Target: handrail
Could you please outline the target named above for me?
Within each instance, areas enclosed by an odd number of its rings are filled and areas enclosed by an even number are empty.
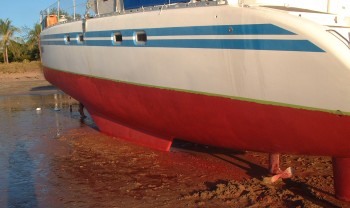
[[[123,14],[139,12],[141,8],[137,9],[130,9],[126,10],[124,7],[124,0],[114,0],[114,6],[113,11],[100,13],[100,9],[97,2],[105,2],[103,0],[57,0],[47,8],[39,13],[41,14],[40,19],[43,29],[57,23],[62,23],[68,21],[73,21],[86,18],[93,17],[99,17],[108,15]],[[145,7],[146,8],[151,11],[158,7],[166,7],[166,9],[172,9],[185,7],[192,6],[199,6],[220,5],[229,4],[229,1],[233,4],[235,1],[237,5],[241,0],[190,0],[188,3],[170,4],[142,7],[142,11],[146,11]],[[48,24],[47,17],[48,19],[50,15],[54,15],[57,20],[52,24]],[[84,1],[80,3],[79,1]],[[69,3],[67,6],[67,2]],[[68,12],[71,11],[71,13]]]
[[[56,0],[56,1],[43,10],[40,11],[40,13],[41,17],[46,16],[52,14],[51,11],[54,11],[56,15],[60,18],[62,14],[67,13],[69,13],[74,21],[75,20],[76,20],[79,14],[81,15],[85,13],[86,5],[87,5],[86,0],[80,0],[83,2],[77,3],[77,0]],[[80,12],[77,12],[77,8],[81,8],[80,9]],[[70,12],[68,11],[72,10],[74,11]],[[85,11],[81,11],[81,10],[83,10]]]
[[[329,30],[325,30],[330,33],[336,37],[346,45],[347,45],[347,46],[350,50],[350,40],[347,39],[337,31],[333,29],[327,29]]]

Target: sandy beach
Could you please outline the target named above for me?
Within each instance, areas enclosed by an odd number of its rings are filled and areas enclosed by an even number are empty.
[[[84,120],[80,120],[77,103],[51,85],[45,80],[40,68],[18,73],[0,73],[0,116],[2,120],[0,127],[2,133],[0,144],[2,152],[0,166],[4,170],[0,177],[6,185],[0,185],[0,207],[16,207],[25,204],[31,207],[175,207],[350,207],[350,203],[342,202],[334,197],[331,157],[311,156],[298,156],[282,155],[281,162],[282,168],[292,167],[294,174],[293,178],[280,180],[274,184],[263,182],[268,173],[268,155],[263,153],[228,150],[176,140],[168,153],[134,145],[120,139],[101,134],[89,116]],[[17,181],[26,180],[31,189],[21,187]],[[13,176],[12,172],[22,172],[27,174]],[[43,109],[39,112],[35,111],[36,106]],[[11,166],[13,159],[18,163]],[[55,106],[59,106],[59,110],[53,110]],[[74,107],[70,113],[69,105]],[[33,164],[27,167],[22,164]],[[21,106],[13,109],[17,105]]]
[[[36,87],[48,86],[52,86],[45,80],[41,67],[41,65],[38,61],[24,64],[20,63],[9,64],[8,66],[5,64],[0,64],[0,95],[13,94],[27,94]]]

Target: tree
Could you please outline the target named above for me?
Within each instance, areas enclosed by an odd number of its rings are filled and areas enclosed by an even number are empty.
[[[28,34],[26,35],[28,36],[27,39],[28,40],[27,42],[28,50],[32,53],[36,53],[34,52],[39,51],[39,57],[35,57],[40,59],[41,55],[40,36],[41,30],[41,25],[39,24],[35,24],[33,29],[29,30]],[[33,56],[33,54],[30,55]]]
[[[27,47],[23,40],[21,38],[17,37],[16,37],[12,39],[14,40],[10,40],[10,44],[8,48],[9,48],[8,60],[11,61],[22,61],[27,57],[25,57],[27,53]],[[12,57],[10,56],[11,54],[12,56]]]
[[[0,44],[0,48],[4,49],[3,50],[3,55],[4,63],[9,63],[8,54],[9,46],[10,48],[12,40],[15,32],[19,32],[19,29],[13,26],[11,20],[7,19],[4,20],[0,19],[0,39],[1,37]]]

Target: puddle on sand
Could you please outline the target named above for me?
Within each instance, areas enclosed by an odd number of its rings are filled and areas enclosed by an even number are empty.
[[[50,170],[51,160],[56,154],[62,154],[69,150],[68,146],[64,143],[57,140],[61,133],[68,129],[81,127],[79,112],[70,112],[69,106],[71,103],[76,110],[78,108],[76,102],[71,99],[59,91],[54,90],[50,93],[37,91],[35,94],[27,95],[18,95],[0,96],[0,196],[0,207],[39,207],[38,196],[45,197],[45,193],[49,193],[49,188],[46,176]],[[38,184],[37,181],[47,181]],[[41,203],[40,207],[46,206]]]

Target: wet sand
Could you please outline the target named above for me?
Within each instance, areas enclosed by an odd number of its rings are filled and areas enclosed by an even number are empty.
[[[50,89],[55,89],[53,86],[46,81],[41,71],[39,70],[34,70],[36,71],[32,71],[23,73],[10,73],[12,74],[5,73],[1,73],[1,70],[0,73],[0,95],[2,96],[11,95],[28,94],[26,95],[34,94],[36,94],[32,92],[39,91],[41,91],[41,93],[48,93],[44,91],[46,91]]]
[[[89,115],[84,121],[80,120],[77,103],[45,81],[40,73],[31,72],[32,74],[17,74],[6,78],[0,73],[0,169],[0,207],[350,207],[349,203],[342,202],[334,198],[332,168],[330,157],[282,156],[282,168],[292,167],[295,172],[294,177],[272,184],[263,183],[263,179],[267,174],[267,153],[244,152],[215,148],[176,140],[171,148],[170,152],[162,152],[134,145],[119,139],[107,136],[99,132]],[[68,105],[72,105],[72,113]]]

